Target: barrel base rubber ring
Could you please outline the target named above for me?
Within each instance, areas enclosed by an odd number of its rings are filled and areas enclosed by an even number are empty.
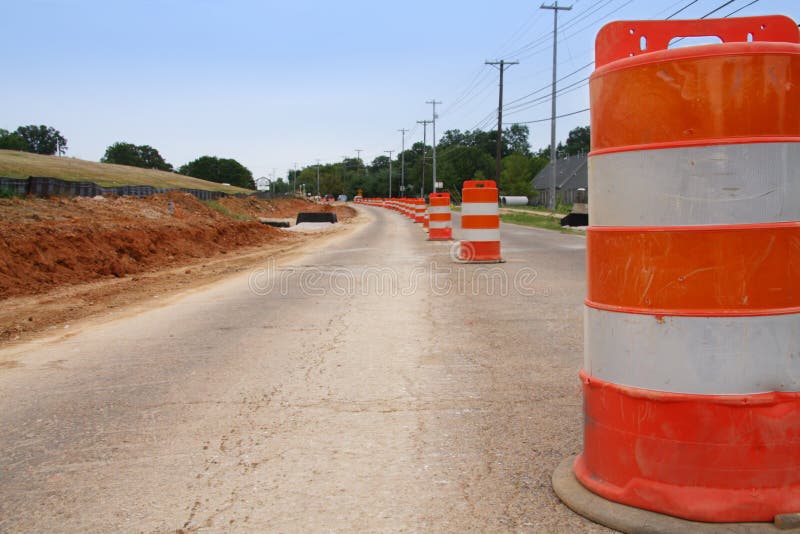
[[[608,500],[586,489],[574,475],[573,468],[576,456],[572,456],[563,460],[554,471],[552,477],[552,486],[557,496],[568,508],[591,521],[621,532],[630,533],[649,533],[682,534],[688,532],[703,534],[709,534],[723,532],[730,534],[770,534],[792,532],[798,532],[798,529],[779,528],[773,523],[708,523],[692,521],[625,505]]]

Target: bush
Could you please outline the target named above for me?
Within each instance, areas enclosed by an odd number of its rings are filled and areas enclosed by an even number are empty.
[[[0,188],[0,199],[8,199],[17,197],[21,195],[11,190],[3,188]]]

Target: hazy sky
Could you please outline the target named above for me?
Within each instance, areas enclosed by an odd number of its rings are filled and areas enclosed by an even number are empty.
[[[0,88],[0,127],[11,130],[25,124],[47,124],[60,130],[69,141],[69,156],[98,161],[107,146],[117,141],[151,145],[176,167],[202,155],[234,158],[252,170],[255,176],[283,176],[296,161],[299,167],[355,156],[358,148],[367,164],[386,150],[400,150],[400,128],[407,128],[406,145],[422,140],[422,128],[415,121],[431,118],[430,99],[442,100],[436,136],[448,129],[495,128],[498,70],[483,64],[486,59],[520,60],[505,75],[505,103],[534,93],[505,114],[504,125],[549,118],[553,11],[539,9],[540,1],[407,0],[401,3],[370,0],[311,1],[197,0],[2,0],[0,63],[4,74]],[[800,21],[800,0],[573,0],[571,11],[559,13],[559,77],[579,71],[558,85],[568,89],[558,100],[558,115],[588,108],[588,89],[584,80],[592,71],[594,37],[603,23],[620,19],[663,18],[688,5],[678,18],[698,18],[727,3],[715,16],[723,16],[743,7],[735,16],[783,14]],[[570,129],[590,123],[586,112],[558,120],[558,139],[563,140]],[[530,123],[533,149],[549,145],[549,122]]]

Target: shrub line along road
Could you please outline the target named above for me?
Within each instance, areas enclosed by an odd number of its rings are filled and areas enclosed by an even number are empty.
[[[0,531],[264,531],[388,531],[395,530],[576,532],[605,530],[571,513],[553,494],[549,477],[560,460],[581,450],[581,401],[577,375],[582,363],[582,301],[585,286],[584,237],[502,224],[503,265],[462,265],[450,261],[451,243],[425,241],[421,228],[393,212],[366,207],[371,222],[317,250],[276,265],[267,265],[135,316],[103,324],[57,341],[13,347],[0,355]]]

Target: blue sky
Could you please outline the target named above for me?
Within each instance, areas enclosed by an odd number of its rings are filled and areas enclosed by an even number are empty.
[[[117,141],[151,145],[176,167],[205,154],[237,159],[259,176],[284,176],[296,161],[299,167],[354,157],[358,148],[367,164],[386,150],[400,150],[400,128],[407,128],[406,147],[423,138],[416,120],[431,119],[430,99],[442,100],[436,136],[448,129],[494,129],[497,100],[497,71],[483,62],[502,58],[521,62],[505,71],[505,99],[507,103],[541,89],[533,98],[548,95],[550,82],[552,14],[532,1],[410,0],[401,3],[359,0],[321,1],[177,0],[1,0],[0,32],[5,40],[0,52],[4,75],[0,90],[0,128],[11,129],[28,124],[48,124],[60,130],[69,141],[69,156],[98,161],[107,146]],[[559,77],[579,70],[558,86],[579,82],[591,74],[595,33],[606,22],[622,19],[662,18],[689,4],[678,18],[699,18],[728,0],[573,0],[573,10],[559,13]],[[721,16],[744,7],[736,16],[783,14],[800,21],[800,0],[756,0],[735,0],[715,14]],[[531,96],[504,116],[504,125],[550,117],[549,98],[528,105]],[[588,89],[582,81],[558,99],[558,115],[588,108]],[[536,149],[549,145],[549,122],[530,123],[532,147]],[[557,135],[562,141],[572,127],[589,124],[588,112],[558,120]]]

